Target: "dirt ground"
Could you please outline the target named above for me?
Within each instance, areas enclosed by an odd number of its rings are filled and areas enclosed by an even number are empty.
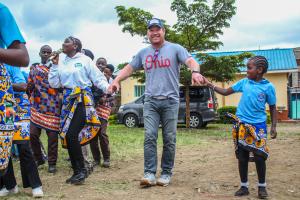
[[[131,199],[137,200],[144,199],[150,200],[165,199],[256,199],[257,197],[257,178],[254,163],[250,163],[249,171],[250,195],[244,198],[235,198],[233,195],[239,186],[239,178],[237,168],[237,161],[234,156],[232,143],[231,139],[219,139],[207,137],[203,139],[203,145],[199,146],[177,146],[176,161],[172,183],[167,187],[161,187],[157,186],[144,189],[139,188],[139,181],[143,172],[143,155],[138,155],[134,159],[116,162],[112,162],[112,167],[108,169],[97,167],[83,186],[72,186],[64,183],[65,179],[72,174],[69,169],[61,169],[54,175],[50,175],[46,172],[42,174],[43,187],[45,192],[45,199],[108,199],[106,200]],[[300,199],[300,134],[280,136],[274,140],[269,140],[269,144],[271,149],[271,155],[267,162],[267,186],[269,194],[269,199]],[[22,189],[22,193],[8,199],[25,199],[30,198],[31,191]],[[300,125],[298,125],[297,131],[300,133]],[[281,131],[290,127],[284,126]]]

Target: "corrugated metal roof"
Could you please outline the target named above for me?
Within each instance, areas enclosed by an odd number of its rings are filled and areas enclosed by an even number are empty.
[[[208,52],[209,55],[218,57],[222,56],[237,55],[245,52],[249,52],[255,55],[259,55],[264,56],[266,57],[269,63],[269,67],[268,71],[287,70],[298,69],[297,65],[295,55],[292,48],[288,48],[284,49],[277,49],[257,50],[242,51],[222,52]],[[241,71],[246,71],[246,68],[242,67]],[[196,53],[192,53],[193,57],[195,57]]]

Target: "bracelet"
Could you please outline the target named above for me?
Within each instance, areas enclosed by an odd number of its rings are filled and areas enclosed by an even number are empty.
[[[200,71],[197,71],[193,70],[192,73],[199,73],[200,75]]]
[[[213,91],[215,91],[216,85],[213,85],[213,89],[212,87]]]

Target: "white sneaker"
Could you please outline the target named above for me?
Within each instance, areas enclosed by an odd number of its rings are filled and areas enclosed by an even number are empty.
[[[42,190],[42,186],[32,189],[32,194],[34,198],[40,198],[44,196],[44,194]]]
[[[145,173],[144,177],[141,179],[140,184],[142,187],[148,187],[156,185],[156,178],[154,174],[152,173]]]
[[[19,186],[15,186],[13,189],[7,190],[4,186],[0,191],[0,196],[2,197],[6,196],[10,194],[17,194],[19,192],[18,187]]]
[[[169,175],[163,174],[165,175],[160,175],[162,176],[158,179],[157,184],[157,185],[162,186],[168,186],[169,185],[171,180],[171,176]]]

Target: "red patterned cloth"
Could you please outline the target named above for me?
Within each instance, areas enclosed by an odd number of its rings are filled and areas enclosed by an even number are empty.
[[[31,115],[30,120],[35,124],[41,127],[47,127],[47,129],[55,131],[59,131],[60,125],[60,118],[56,116],[53,116],[45,114],[38,112],[37,112],[35,108],[31,107]]]
[[[62,103],[61,98],[61,93],[59,93],[57,89],[51,88],[49,84],[48,79],[49,68],[46,65],[38,64],[32,66],[29,74],[28,83],[34,85],[33,89],[31,89],[30,94],[31,112],[31,116],[30,121],[41,128],[52,131],[59,131],[60,123],[60,116]]]
[[[99,118],[103,119],[107,121],[108,121],[108,119],[110,115],[111,111],[111,107],[109,106],[102,105],[98,105],[96,108],[96,112]]]

